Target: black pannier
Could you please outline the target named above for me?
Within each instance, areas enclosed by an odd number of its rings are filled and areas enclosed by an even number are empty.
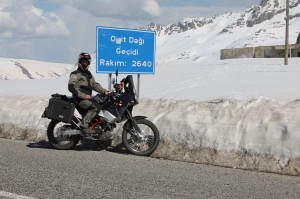
[[[66,123],[71,123],[74,113],[75,109],[75,105],[69,100],[67,96],[58,94],[53,94],[55,95],[51,95],[52,97],[49,101],[48,107],[46,107],[42,117],[47,117],[45,118],[57,120]]]

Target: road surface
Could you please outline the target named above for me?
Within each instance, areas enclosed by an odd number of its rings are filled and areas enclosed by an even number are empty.
[[[241,198],[300,198],[300,177],[273,174],[218,167],[206,165],[188,163],[129,155],[120,151],[110,151],[90,149],[79,146],[75,150],[63,151],[53,149],[49,144],[44,142],[38,143],[0,139],[0,198],[11,198],[26,199],[39,198],[43,199],[48,198],[145,198]]]

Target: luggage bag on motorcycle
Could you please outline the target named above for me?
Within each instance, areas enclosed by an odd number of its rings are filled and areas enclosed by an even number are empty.
[[[75,105],[72,103],[60,97],[52,97],[49,101],[48,107],[46,108],[44,113],[43,116],[44,117],[51,119],[53,119],[66,123],[71,123],[74,113],[75,109]]]

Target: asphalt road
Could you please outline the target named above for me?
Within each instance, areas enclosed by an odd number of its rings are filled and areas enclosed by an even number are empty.
[[[157,159],[153,158],[132,156],[125,153],[86,149],[79,146],[75,150],[63,151],[55,150],[47,143],[32,143],[0,139],[0,198],[16,198],[20,199],[31,198],[100,198],[296,198],[300,198],[300,177],[296,177],[226,168]]]

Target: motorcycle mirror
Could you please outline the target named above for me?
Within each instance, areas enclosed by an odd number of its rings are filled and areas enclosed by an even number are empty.
[[[117,83],[118,73],[118,69],[116,69],[116,81]]]

